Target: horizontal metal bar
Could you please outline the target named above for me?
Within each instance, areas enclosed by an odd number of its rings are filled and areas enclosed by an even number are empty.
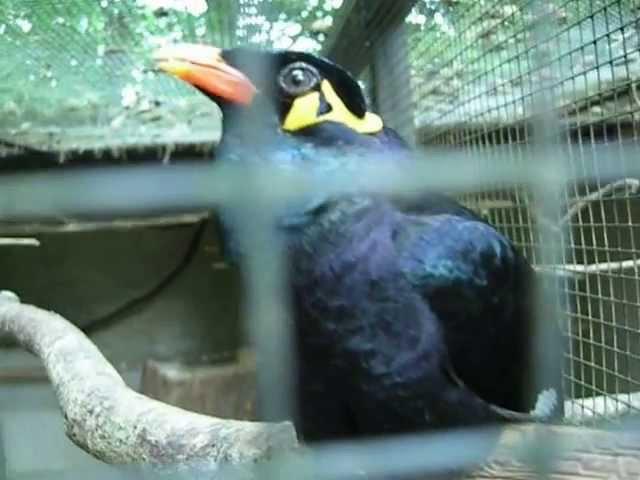
[[[418,194],[424,191],[466,192],[491,188],[501,184],[529,184],[541,179],[548,182],[588,181],[595,178],[605,180],[621,176],[621,159],[625,157],[625,176],[640,175],[640,165],[634,160],[640,156],[640,144],[596,144],[588,148],[566,148],[560,145],[551,154],[524,148],[498,147],[484,153],[442,149],[429,149],[416,154],[416,163],[402,162],[400,169],[389,155],[353,156],[341,155],[335,170],[318,172],[284,171],[272,167],[267,163],[250,168],[231,165],[194,163],[164,166],[112,167],[25,173],[0,176],[0,220],[5,221],[29,221],[68,216],[84,216],[91,217],[127,215],[136,216],[199,211],[236,201],[254,201],[257,209],[312,192],[330,195],[376,192],[386,194]],[[566,170],[571,163],[581,165],[579,173]],[[597,162],[578,162],[584,157],[599,158]],[[323,162],[319,152],[316,161]]]
[[[0,237],[0,247],[5,246],[9,246],[32,247],[37,247],[41,245],[38,239],[32,238],[18,238],[4,237]]]
[[[485,461],[500,437],[501,428],[490,428],[454,430],[439,433],[408,435],[404,435],[377,440],[370,440],[350,442],[338,442],[328,445],[316,447],[310,452],[310,461],[315,473],[321,473],[321,478],[352,478],[355,472],[362,471],[374,474],[374,478],[404,477],[418,474],[423,475],[430,473],[442,473],[453,469],[460,470],[476,467]]]
[[[50,221],[27,223],[3,223],[0,219],[0,233],[4,235],[29,235],[55,233],[65,233],[92,232],[106,230],[126,230],[142,228],[155,228],[195,224],[208,218],[212,214],[208,212],[189,213],[174,215],[158,215],[142,218],[138,217],[132,218],[116,218],[99,221],[90,221],[76,220],[72,218],[61,218],[54,222]],[[0,245],[2,245],[2,238],[0,238]]]
[[[282,171],[267,163],[251,168],[223,165],[197,163],[164,166],[114,167],[67,171],[63,170],[0,176],[0,216],[4,221],[55,218],[62,216],[145,215],[171,212],[179,213],[203,210],[234,201],[282,202],[296,196],[317,192],[329,195],[369,192],[390,193],[419,193],[425,190],[459,192],[478,190],[506,184],[530,184],[537,181],[548,182],[587,181],[591,178],[615,178],[621,174],[619,167],[621,156],[628,158],[624,175],[640,174],[640,167],[633,160],[640,155],[640,145],[603,144],[583,149],[558,147],[554,160],[549,158],[549,150],[540,153],[534,149],[496,148],[485,154],[431,149],[416,155],[419,162],[398,168],[388,154],[381,156],[342,156],[335,170],[316,173],[297,171]],[[583,156],[599,158],[598,165],[582,162],[582,171],[569,173],[565,169],[568,160],[574,161]],[[248,184],[250,177],[254,185]]]

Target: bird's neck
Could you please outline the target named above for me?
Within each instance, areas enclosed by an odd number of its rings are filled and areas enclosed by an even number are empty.
[[[375,197],[367,196],[353,196],[345,198],[330,200],[320,205],[308,215],[305,222],[297,225],[286,225],[282,227],[287,239],[287,246],[293,258],[294,267],[298,264],[316,269],[313,265],[325,262],[327,258],[339,256],[347,250],[351,256],[361,253],[366,254],[360,249],[365,245],[378,233],[386,229],[387,224],[393,218],[395,213],[386,201]]]
[[[347,236],[351,230],[349,227],[354,225],[369,217],[374,210],[375,205],[382,202],[370,196],[362,195],[355,195],[334,199],[326,199],[309,208],[305,221],[298,226],[283,224],[283,228],[296,231],[308,241],[317,237],[323,239],[326,235]]]
[[[252,147],[254,151],[259,150],[261,146],[273,144],[276,138],[282,134],[278,115],[271,106],[258,102],[249,108],[225,104],[221,108],[223,118],[222,125],[222,136],[219,149],[239,149],[243,151]]]

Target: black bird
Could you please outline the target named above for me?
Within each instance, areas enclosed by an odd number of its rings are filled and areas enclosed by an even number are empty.
[[[333,196],[326,194],[291,206],[275,226],[286,241],[299,366],[297,427],[306,441],[413,431],[537,418],[524,413],[533,409],[537,398],[530,388],[533,372],[531,353],[534,271],[512,243],[477,215],[443,194],[425,194],[416,201],[398,201],[374,195]],[[396,132],[385,127],[381,118],[367,110],[366,100],[357,81],[341,67],[312,54],[289,51],[270,52],[242,49],[221,50],[206,46],[189,44],[163,48],[155,54],[160,68],[194,85],[218,104],[224,115],[223,135],[217,156],[220,162],[263,162],[273,168],[297,168],[325,173],[353,168],[353,153],[374,154],[401,165],[408,160],[408,147]],[[546,399],[553,403],[560,383],[558,374]],[[234,225],[229,223],[231,250],[238,247],[233,240]]]

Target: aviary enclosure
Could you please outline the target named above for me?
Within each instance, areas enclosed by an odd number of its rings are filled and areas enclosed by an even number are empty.
[[[640,407],[640,174],[638,141],[640,105],[640,4],[635,0],[474,1],[468,0],[238,0],[104,0],[92,2],[53,0],[2,0],[0,8],[0,332],[0,479],[153,477],[202,478],[392,478],[461,469],[471,478],[639,478],[640,444],[635,417]],[[299,450],[291,424],[222,424],[227,436],[210,450],[206,438],[220,426],[211,418],[246,420],[282,418],[288,412],[291,358],[281,255],[263,220],[273,203],[314,182],[213,168],[223,126],[220,110],[199,92],[153,68],[152,51],[176,41],[310,51],[328,57],[356,75],[372,107],[417,150],[418,164],[395,177],[373,167],[335,180],[335,193],[367,188],[397,194],[448,191],[508,236],[527,255],[544,287],[541,304],[554,306],[553,318],[540,314],[537,364],[542,373],[562,362],[564,418],[559,425],[505,427],[488,461],[482,462],[488,445],[495,446],[497,431],[477,429],[325,445]],[[217,234],[216,207],[228,203],[258,206],[242,210],[252,228],[243,230],[249,252],[243,279],[226,263]],[[127,386],[148,396],[207,416],[189,416],[183,445],[168,445],[178,436],[170,421],[182,411],[144,406]],[[122,425],[128,414],[152,417],[158,431]],[[65,439],[63,421],[72,440],[89,451],[110,434],[117,441],[93,451],[96,460]],[[99,354],[69,322],[78,327],[114,366],[82,364]],[[548,340],[549,323],[559,326],[564,338]],[[106,464],[154,464],[143,470]],[[94,418],[88,432],[73,423]],[[113,405],[119,395],[129,399],[125,407]],[[93,396],[101,400],[91,408],[84,403]],[[198,427],[206,439],[196,446]],[[72,357],[77,342],[82,358]],[[72,383],[80,393],[64,391]]]

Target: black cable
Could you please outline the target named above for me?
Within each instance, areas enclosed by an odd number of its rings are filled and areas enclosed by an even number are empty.
[[[110,327],[121,320],[134,309],[142,305],[151,300],[164,290],[190,265],[196,254],[201,240],[207,224],[208,219],[203,219],[199,223],[190,241],[185,254],[175,267],[147,291],[128,300],[108,313],[90,321],[88,325],[80,328],[87,335],[91,335]]]

